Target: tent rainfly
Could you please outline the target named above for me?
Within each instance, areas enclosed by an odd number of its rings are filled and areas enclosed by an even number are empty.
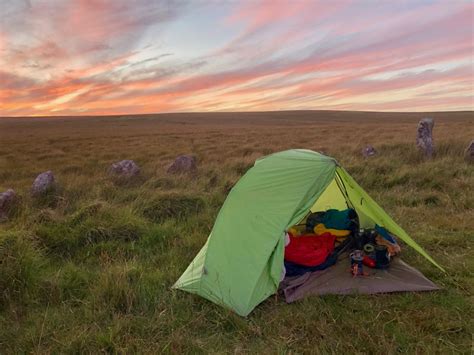
[[[353,208],[357,213],[361,228],[373,228],[376,223],[397,236],[436,266],[443,270],[353,179],[344,168],[339,165],[335,159],[309,150],[298,149],[280,152],[258,159],[232,189],[221,209],[206,243],[173,287],[199,295],[217,304],[233,310],[241,316],[246,316],[260,303],[279,289],[284,263],[285,233],[292,226],[303,220],[310,211],[322,211],[333,208],[338,209]]]

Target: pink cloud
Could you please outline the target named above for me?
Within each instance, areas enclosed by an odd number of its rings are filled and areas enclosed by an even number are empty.
[[[277,0],[272,2],[261,0],[260,1],[239,3],[235,10],[225,21],[228,24],[234,24],[242,22],[246,23],[245,29],[235,38],[216,52],[217,56],[227,53],[233,53],[244,50],[249,50],[248,46],[268,29],[286,25],[290,25],[290,28],[281,32],[274,30],[269,39],[271,43],[266,52],[276,48],[276,42],[281,46],[288,42],[296,40],[303,37],[307,32],[305,28],[308,24],[315,23],[320,20],[330,16],[339,10],[350,5],[353,0],[325,1],[304,0],[292,1]],[[261,54],[263,48],[261,46],[258,49]]]
[[[224,46],[218,47],[202,58],[166,58],[159,61],[147,57],[135,44],[155,23],[169,23],[177,17],[179,6],[162,6],[157,3],[95,0],[80,0],[63,3],[42,2],[21,10],[24,16],[0,28],[0,65],[10,70],[0,72],[0,115],[136,113],[147,112],[226,109],[232,107],[237,109],[332,108],[402,110],[406,104],[416,108],[427,107],[431,103],[436,107],[472,106],[473,67],[466,64],[474,52],[472,24],[474,4],[459,3],[449,6],[444,3],[418,4],[411,10],[409,4],[384,22],[383,17],[392,11],[391,4],[381,6],[380,18],[370,21],[377,14],[366,12],[367,4],[359,10],[359,17],[351,17],[351,12],[360,6],[358,2],[341,1],[241,2],[225,20],[226,26],[244,25]],[[386,102],[359,102],[362,98],[383,92],[387,94]],[[431,98],[428,91],[435,85],[446,88],[433,93]],[[14,31],[24,28],[29,37]],[[458,100],[451,97],[454,91],[460,93]],[[390,99],[391,92],[397,92],[397,99]]]

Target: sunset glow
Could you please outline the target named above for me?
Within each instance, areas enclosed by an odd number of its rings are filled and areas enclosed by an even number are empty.
[[[101,0],[39,1],[3,0],[0,5],[0,116],[126,114],[195,111],[229,111],[319,109],[389,111],[473,110],[474,60],[474,2],[457,0],[441,1],[308,1],[216,2]]]

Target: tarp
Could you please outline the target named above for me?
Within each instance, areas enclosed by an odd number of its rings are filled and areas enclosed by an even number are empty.
[[[440,288],[429,280],[419,271],[405,263],[397,257],[392,260],[389,268],[385,270],[375,269],[371,269],[365,266],[363,270],[369,275],[365,276],[353,277],[350,272],[350,262],[348,256],[342,260],[340,260],[333,266],[322,271],[317,271],[299,276],[285,278],[280,287],[285,296],[286,302],[290,303],[312,295],[341,294],[367,294],[386,293],[406,291],[432,291],[437,290]]]

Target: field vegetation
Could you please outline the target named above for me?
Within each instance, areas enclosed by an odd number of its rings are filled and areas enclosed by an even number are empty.
[[[332,112],[280,112],[268,113],[169,114],[165,115],[74,118],[0,118],[0,192],[12,187],[22,197],[9,221],[0,225],[0,353],[108,352],[113,353],[378,353],[469,353],[473,348],[474,234],[474,167],[463,160],[463,151],[474,136],[474,119],[471,112],[429,114],[436,120],[434,130],[436,153],[432,160],[423,160],[414,145],[417,121],[427,114]],[[279,296],[270,297],[247,318],[242,318],[201,298],[170,288],[205,242],[227,193],[258,157],[289,148],[305,148],[323,152],[336,158],[349,172],[448,272],[443,273],[408,247],[403,248],[403,259],[416,267],[443,289],[437,292],[363,296],[336,296],[314,297],[289,305]],[[114,182],[106,175],[109,165],[121,159],[134,159],[142,169],[140,179],[128,184]],[[33,179],[45,170],[53,170],[60,187],[58,191],[38,200],[31,199],[29,192]],[[194,176],[166,174],[166,168],[179,154],[194,154],[197,159],[199,172]],[[360,152],[365,144],[371,144],[379,151],[377,156],[365,160]]]

